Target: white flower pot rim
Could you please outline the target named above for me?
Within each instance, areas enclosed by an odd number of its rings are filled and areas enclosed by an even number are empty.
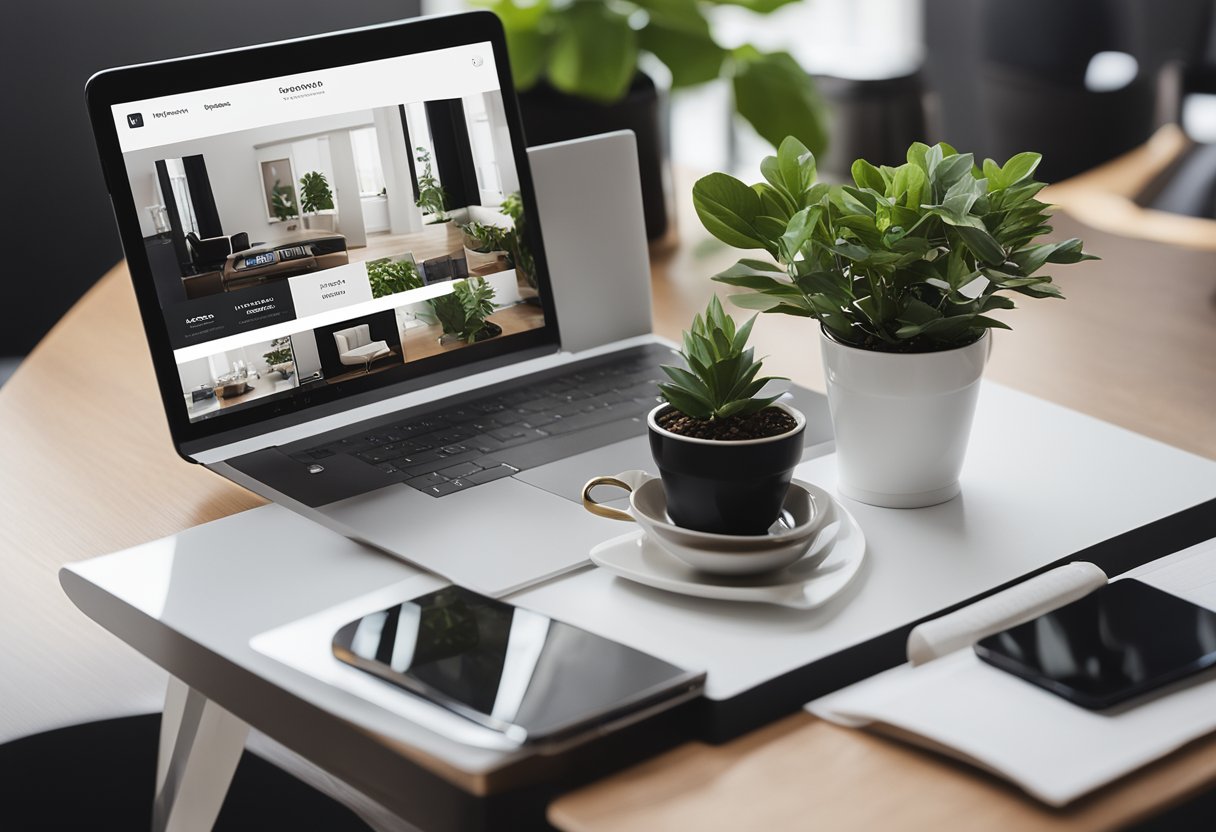
[[[697,444],[713,445],[719,447],[726,445],[733,447],[771,443],[788,437],[804,428],[806,423],[806,416],[795,408],[782,402],[773,402],[770,406],[776,407],[785,411],[795,419],[796,425],[789,430],[775,435],[756,439],[734,440],[707,439],[696,437],[690,437],[672,432],[660,426],[657,422],[657,415],[668,408],[676,409],[667,402],[662,402],[650,411],[647,418],[647,424],[651,428],[677,440]]]
[[[821,335],[835,346],[840,348],[870,355],[878,355],[889,356],[895,359],[912,359],[920,357],[949,353],[971,347],[983,340],[990,337],[990,330],[986,329],[977,339],[966,344],[929,351],[915,352],[899,352],[865,348],[843,342],[833,334],[821,322],[820,326]]]

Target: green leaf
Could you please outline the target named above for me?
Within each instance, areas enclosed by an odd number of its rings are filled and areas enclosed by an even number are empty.
[[[750,46],[742,46],[732,52],[734,64],[733,85],[736,110],[761,136],[775,147],[787,136],[795,137],[815,154],[822,154],[827,142],[825,107],[809,75],[789,54],[784,52],[762,53]]]
[[[636,71],[638,48],[637,36],[625,17],[598,3],[574,3],[555,16],[556,28],[547,68],[548,77],[554,87],[566,93],[604,102],[618,101],[625,93]]]
[[[924,200],[924,194],[928,184],[927,176],[919,164],[911,162],[898,168],[886,195],[896,198],[902,197],[901,201],[904,206],[910,209],[918,209]]]
[[[896,317],[896,321],[907,324],[923,325],[943,317],[943,313],[934,307],[914,297],[910,297],[907,303]]]
[[[521,5],[511,0],[500,0],[487,5],[499,18],[503,25],[513,79],[517,90],[527,90],[534,86],[543,75],[548,59],[549,36],[541,28],[550,7],[548,0],[541,0],[531,5]]]
[[[831,201],[840,207],[846,215],[861,215],[871,218],[875,217],[878,205],[873,195],[867,192],[858,190],[849,186],[840,186],[832,189],[831,194]]]
[[[779,189],[763,183],[758,183],[752,186],[760,198],[762,215],[770,216],[784,224],[797,210],[791,197],[787,195],[783,189]]]
[[[736,332],[732,346],[732,350],[736,352],[742,351],[750,337],[751,332],[757,316],[752,315]]]
[[[691,86],[714,80],[719,77],[727,52],[713,40],[708,23],[700,10],[697,0],[634,0],[648,11],[649,23],[637,32],[640,48],[653,54],[668,67],[672,74],[672,87],[677,88]]]
[[[722,173],[712,173],[698,180],[693,187],[693,202],[698,215],[706,229],[716,237],[731,246],[744,249],[765,248],[775,253],[775,244],[760,233],[755,226],[761,207],[760,198],[754,190],[733,177]]]
[[[974,157],[970,154],[955,154],[944,158],[936,167],[931,177],[935,192],[946,194],[953,185],[960,179],[964,177],[974,180],[971,173]]]
[[[807,205],[806,198],[817,177],[817,168],[815,156],[807,146],[794,135],[787,135],[780,143],[776,157],[781,178],[786,188],[795,201],[796,209]]]
[[[816,163],[813,155],[798,139],[788,135],[781,143],[776,156],[766,156],[761,162],[761,173],[768,182],[789,203],[789,210],[785,215],[786,219],[806,205],[807,194],[814,184],[816,173]]]
[[[730,300],[738,306],[742,308],[767,312],[772,311],[786,304],[786,301],[779,297],[764,294],[748,292],[731,295]]]
[[[697,395],[708,401],[710,397],[709,390],[701,380],[693,373],[684,369],[663,364],[660,368],[678,385],[687,392]]]
[[[1032,297],[1041,298],[1052,298],[1063,299],[1064,297],[1058,287],[1051,283],[1046,281],[1032,285],[1012,288],[1012,291]]]
[[[1020,183],[1031,176],[1041,161],[1041,154],[1030,152],[1023,152],[1011,157],[1002,168],[1001,173],[1002,186],[1007,188]]]
[[[792,262],[803,246],[811,239],[818,221],[819,208],[804,208],[793,216],[788,223],[785,231],[778,243],[780,258],[783,262]]]
[[[798,0],[712,0],[712,2],[721,5],[730,5],[739,6],[761,14],[766,14],[791,3],[798,2]]]
[[[661,396],[670,404],[685,415],[698,419],[709,419],[713,414],[713,409],[700,399],[673,385],[660,383],[658,386]]]
[[[927,177],[929,173],[928,158],[930,147],[923,143],[918,141],[911,144],[907,152],[906,157],[907,163],[914,165],[920,169]]]
[[[881,194],[886,194],[886,183],[880,171],[873,165],[864,159],[859,158],[852,163],[851,174],[854,182],[858,188],[869,188]]]
[[[993,159],[984,158],[982,170],[984,175],[988,182],[988,189],[992,190],[1001,186],[1001,168]]]
[[[986,328],[996,328],[1008,330],[1013,328],[1001,321],[981,315],[977,315],[970,319],[974,325]]]

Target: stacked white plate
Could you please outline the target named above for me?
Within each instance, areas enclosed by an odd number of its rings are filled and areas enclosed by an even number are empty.
[[[826,491],[810,483],[793,480],[781,516],[766,535],[740,536],[704,533],[677,527],[669,520],[660,479],[635,477],[629,512],[642,528],[600,544],[590,551],[592,561],[622,578],[669,592],[719,600],[774,604],[799,609],[809,609],[822,605],[845,588],[858,572],[865,556],[865,537],[852,515]]]

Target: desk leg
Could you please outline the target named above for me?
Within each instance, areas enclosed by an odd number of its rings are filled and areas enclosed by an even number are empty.
[[[171,677],[167,691],[160,733],[152,832],[186,832],[209,830],[213,827],[244,748],[249,726],[181,681]]]

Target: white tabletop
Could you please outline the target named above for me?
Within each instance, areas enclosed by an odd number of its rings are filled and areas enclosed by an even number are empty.
[[[686,598],[636,586],[591,567],[514,596],[510,600],[689,667],[708,670],[707,696],[725,700],[783,673],[964,600],[1093,544],[1216,497],[1216,463],[995,384],[984,383],[959,497],[941,506],[915,510],[882,509],[847,501],[868,539],[867,565],[848,590],[824,608],[805,611]],[[259,653],[249,642],[258,635],[345,604],[347,611],[384,605],[385,588],[399,583],[403,598],[436,580],[403,563],[347,540],[274,505],[214,522],[160,541],[66,567],[62,579],[71,597],[90,615],[187,683],[202,688],[196,656],[174,640],[186,639],[230,664],[376,735],[411,746],[465,772],[488,772],[509,762],[520,753],[454,741],[421,710],[416,720]],[[835,459],[830,455],[802,464],[797,475],[833,491]],[[605,520],[605,538],[622,533],[622,523]]]

